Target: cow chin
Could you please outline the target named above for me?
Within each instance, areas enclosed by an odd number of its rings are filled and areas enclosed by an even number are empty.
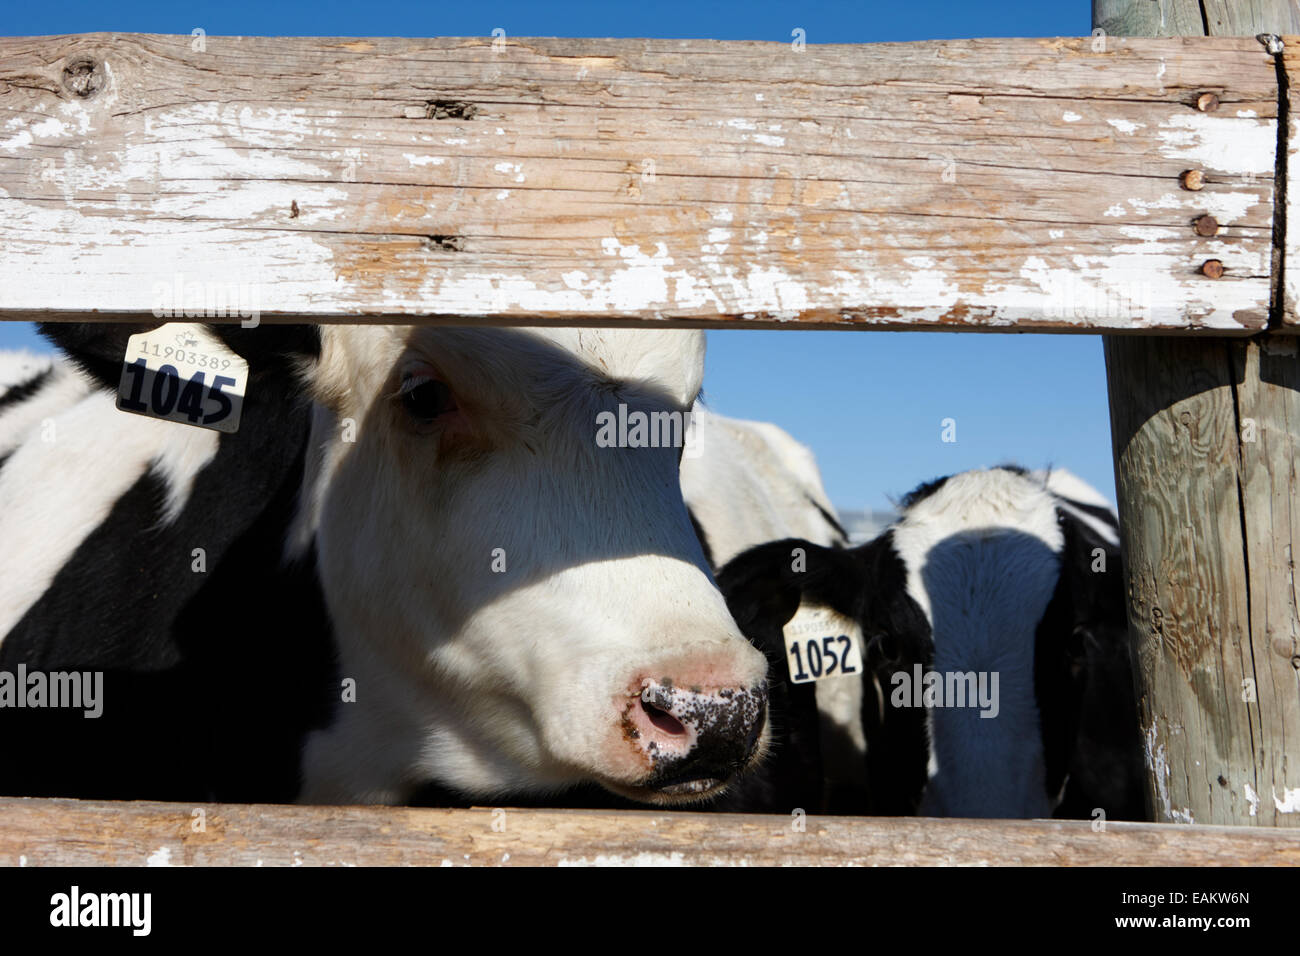
[[[601,786],[618,796],[640,803],[657,806],[672,807],[704,804],[722,795],[740,778],[763,762],[769,753],[770,741],[769,727],[765,725],[755,748],[741,766],[728,776],[693,776],[689,773],[675,775],[670,772],[657,771],[641,781],[633,784],[597,777]]]

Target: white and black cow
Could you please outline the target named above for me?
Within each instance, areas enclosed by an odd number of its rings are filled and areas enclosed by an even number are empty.
[[[858,548],[839,550],[796,539],[768,543],[739,555],[717,577],[740,627],[772,660],[774,701],[785,671],[782,627],[803,603],[832,609],[860,623],[867,646],[862,715],[870,798],[860,807],[836,807],[841,812],[982,817],[1092,816],[1098,807],[1111,819],[1143,819],[1141,758],[1123,594],[1117,523],[1102,497],[1066,471],[1040,475],[1006,467],[962,473],[920,486],[903,500],[901,518],[876,539]],[[802,771],[796,759],[777,748],[770,763],[756,772],[782,779],[787,793]],[[938,678],[955,693],[926,698],[912,690]],[[996,695],[993,707],[977,704],[979,675]],[[806,569],[791,559],[796,547],[806,554]],[[974,699],[955,707],[968,688]],[[776,805],[743,809],[790,810]]]
[[[227,435],[118,412],[113,397],[128,336],[149,326],[57,324],[42,330],[86,371],[84,378],[56,364],[5,390],[0,409],[0,572],[0,670],[103,671],[103,716],[36,708],[0,708],[0,792],[14,794],[329,802],[401,802],[429,783],[465,799],[551,793],[586,781],[631,799],[668,804],[708,797],[763,751],[766,740],[765,662],[732,622],[692,528],[678,482],[679,447],[602,447],[596,438],[602,411],[685,412],[696,398],[703,369],[703,335],[677,331],[405,328],[364,326],[213,328],[212,333],[251,364],[249,391],[238,433]]]
[[[829,548],[845,548],[849,540],[825,491],[814,453],[775,424],[731,418],[698,407],[681,469],[682,491],[707,555],[716,571],[746,549],[774,540],[798,538]],[[859,805],[865,786],[862,763],[865,746],[860,723],[861,687],[842,681],[797,685],[778,680],[769,687],[773,750],[782,755],[777,762],[742,777],[709,808],[728,812],[799,806],[811,811]],[[783,672],[784,654],[769,657],[769,673]]]

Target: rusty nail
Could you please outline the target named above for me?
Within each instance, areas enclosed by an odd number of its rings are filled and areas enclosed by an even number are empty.
[[[1204,262],[1200,270],[1202,274],[1211,279],[1217,279],[1222,277],[1225,271],[1222,261],[1215,259],[1211,259]]]
[[[1206,92],[1200,95],[1196,102],[1197,109],[1202,112],[1211,112],[1217,109],[1219,105],[1219,99],[1214,93]]]
[[[1202,172],[1196,169],[1192,169],[1183,172],[1180,177],[1180,182],[1183,188],[1192,191],[1200,191],[1204,185],[1204,177]]]
[[[1218,234],[1220,227],[1217,221],[1213,216],[1207,214],[1201,216],[1194,220],[1193,225],[1195,232],[1199,235],[1205,237],[1211,237]]]

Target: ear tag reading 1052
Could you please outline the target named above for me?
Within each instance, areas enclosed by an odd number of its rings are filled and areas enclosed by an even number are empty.
[[[802,605],[783,630],[786,647],[788,672],[793,683],[803,683],[843,676],[861,676],[863,668],[861,652],[862,632],[857,622],[826,607]]]
[[[118,388],[117,409],[159,419],[232,433],[238,430],[248,379],[248,362],[233,352],[201,325],[188,323],[169,323],[151,331],[130,336]]]

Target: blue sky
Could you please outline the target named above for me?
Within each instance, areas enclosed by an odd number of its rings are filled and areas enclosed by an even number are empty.
[[[706,392],[712,408],[725,414],[774,421],[815,450],[831,498],[840,508],[881,508],[922,480],[963,469],[1013,460],[1035,467],[1051,464],[1070,468],[1113,500],[1114,487],[1101,339],[1095,336],[732,330],[710,332]],[[200,26],[210,35],[490,35],[497,26],[514,36],[694,37],[788,41],[794,28],[804,29],[808,43],[857,43],[988,36],[1087,35],[1090,31],[1089,0],[1014,0],[985,5],[962,0],[811,2],[493,2],[445,4],[395,2],[339,3],[66,3],[49,6],[4,0],[0,32],[13,36],[108,31],[187,33]],[[44,346],[29,326],[0,323],[0,348]],[[945,417],[956,421],[956,442],[940,440]]]

